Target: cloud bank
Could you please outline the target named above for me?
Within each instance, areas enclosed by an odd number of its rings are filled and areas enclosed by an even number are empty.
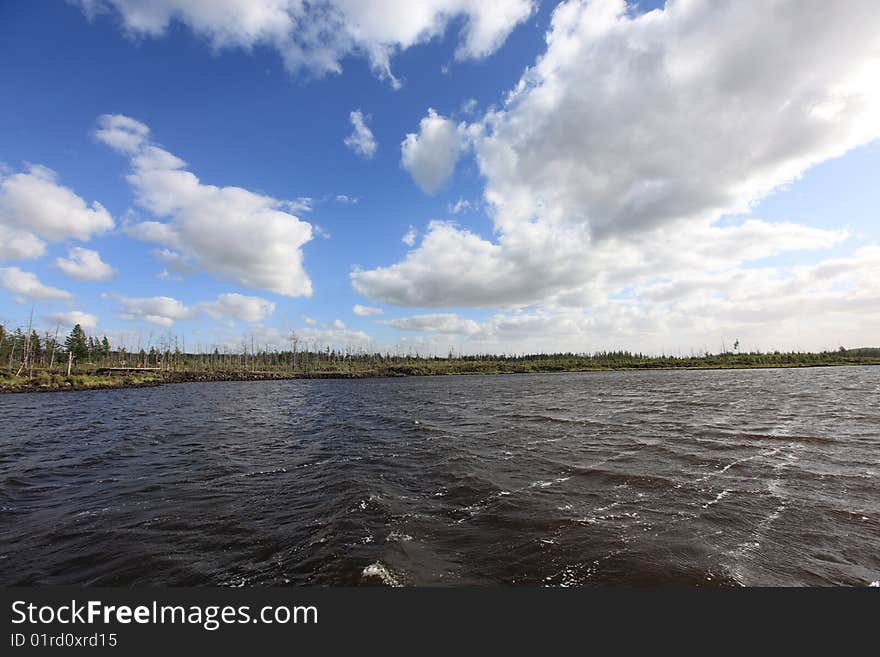
[[[880,14],[868,0],[833,5],[817,1],[776,0],[766,3],[696,0],[668,2],[665,9],[638,14],[622,0],[567,0],[554,10],[545,53],[528,69],[502,105],[465,129],[484,180],[484,195],[494,227],[491,239],[450,222],[432,222],[419,243],[399,263],[350,274],[354,289],[369,298],[400,306],[432,308],[474,307],[511,308],[539,305],[549,308],[599,308],[646,285],[729,272],[737,275],[763,258],[799,250],[824,250],[848,238],[845,230],[825,230],[788,222],[767,222],[756,218],[718,223],[723,216],[747,213],[763,196],[796,179],[810,167],[880,138]],[[432,112],[404,143],[406,165],[421,188],[435,191],[449,174],[452,148],[428,147],[427,134],[446,134],[440,143],[453,143],[454,124]]]

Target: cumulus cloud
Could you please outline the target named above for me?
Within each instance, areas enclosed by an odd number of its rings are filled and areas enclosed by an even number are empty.
[[[500,108],[488,112],[481,121],[459,130],[473,147],[485,183],[484,194],[495,228],[491,239],[448,222],[431,222],[421,242],[396,264],[350,274],[355,291],[393,305],[438,308],[462,306],[498,308],[530,306],[595,307],[634,288],[661,280],[678,280],[734,268],[788,251],[826,249],[847,239],[847,232],[756,219],[719,223],[721,216],[744,214],[771,191],[794,180],[810,167],[880,137],[880,90],[874,81],[880,76],[880,15],[871,1],[854,1],[832,9],[825,2],[781,0],[763,4],[700,0],[668,3],[665,9],[639,14],[621,0],[566,0],[554,12],[545,52],[525,73]],[[413,134],[407,140],[417,155],[424,140]]]
[[[473,334],[480,331],[480,325],[473,320],[465,319],[454,313],[441,313],[439,314],[426,314],[389,320],[385,323],[398,329],[408,331],[465,335]]]
[[[7,260],[34,259],[46,254],[46,243],[33,234],[24,230],[12,229],[0,224],[0,261]]]
[[[66,291],[45,285],[39,281],[38,277],[34,273],[24,271],[16,267],[2,267],[0,271],[0,287],[4,288],[19,297],[41,300],[71,299],[72,295]]]
[[[659,278],[687,278],[707,270],[727,269],[787,251],[824,249],[841,243],[848,235],[846,231],[817,229],[789,223],[771,223],[752,219],[734,227],[700,226],[681,233],[655,230],[628,239],[611,238],[594,245],[584,227],[554,227],[538,222],[524,230],[502,235],[498,244],[449,222],[431,221],[421,243],[397,264],[366,271],[356,270],[350,275],[354,289],[361,294],[393,305],[444,308],[459,306],[492,308],[526,306],[541,302],[547,305],[579,306],[594,303],[627,287]]]
[[[116,270],[102,260],[98,252],[80,247],[71,247],[68,251],[68,257],[55,259],[55,265],[70,277],[81,280],[109,280],[115,276]]]
[[[360,110],[355,110],[350,113],[350,121],[353,128],[352,132],[344,141],[345,145],[358,155],[367,158],[372,158],[377,150],[377,143],[372,132],[366,124],[364,116]],[[349,197],[345,197],[346,201]]]
[[[163,296],[135,298],[120,296],[116,298],[122,307],[122,319],[129,320],[138,319],[169,328],[175,321],[193,319],[196,315],[195,311],[174,298]]]
[[[214,320],[227,321],[231,320],[247,322],[260,322],[266,319],[274,312],[276,305],[275,303],[259,297],[247,296],[235,293],[220,294],[215,301],[200,303],[198,307]]]
[[[168,327],[172,326],[175,321],[197,319],[203,314],[230,327],[237,322],[259,323],[272,315],[277,305],[273,302],[259,297],[242,295],[237,293],[225,293],[217,296],[214,300],[197,303],[190,307],[176,299],[165,296],[134,298],[117,295],[112,296],[119,302],[122,313],[122,319],[130,320],[137,319]]]
[[[380,315],[385,312],[380,308],[370,307],[359,304],[355,304],[352,309],[352,311],[355,315],[364,317],[369,316]]]
[[[193,173],[186,170],[186,162],[148,140],[148,130],[137,127],[144,125],[127,117],[105,115],[99,118],[98,139],[129,156],[132,170],[127,179],[135,193],[136,202],[161,221],[142,221],[126,226],[127,233],[139,239],[158,243],[165,247],[164,259],[191,262],[207,272],[249,288],[267,290],[288,296],[311,296],[311,281],[303,268],[301,247],[312,238],[312,226],[291,214],[291,203],[235,186],[221,187],[202,183]]]
[[[46,243],[74,239],[85,241],[114,227],[114,221],[105,208],[98,202],[88,204],[72,190],[60,184],[54,171],[39,165],[29,165],[23,172],[11,173],[0,170],[0,259],[33,259],[45,254]]]
[[[496,225],[505,230],[537,217],[545,221],[588,225],[596,235],[623,234],[682,220],[713,220],[722,214],[747,212],[753,202],[817,164],[880,136],[880,92],[874,82],[880,70],[877,41],[880,16],[871,0],[855,1],[833,8],[821,1],[778,0],[765,4],[703,0],[667,3],[666,9],[634,16],[624,0],[567,1],[554,11],[547,49],[508,98],[505,108],[486,117],[488,132],[477,144],[480,169],[487,178],[486,197],[497,209]]]
[[[408,133],[401,145],[401,163],[421,189],[430,195],[440,190],[452,175],[456,163],[466,143],[465,124],[457,124],[451,119],[439,115],[430,107],[427,114],[420,122],[419,133]]]
[[[304,69],[316,75],[341,72],[343,59],[350,54],[366,55],[375,73],[399,85],[391,71],[391,59],[396,53],[443,35],[452,19],[465,19],[460,41],[456,51],[456,59],[479,59],[491,54],[499,48],[516,25],[528,18],[533,9],[531,0],[423,0],[417,3],[406,0],[318,0],[306,3],[299,0],[226,0],[221,3],[192,0],[165,0],[146,4],[140,0],[77,0],[90,19],[100,12],[114,12],[120,16],[125,30],[130,34],[157,37],[166,34],[171,23],[180,22],[205,39],[216,49],[267,46],[275,49],[281,56],[288,70],[295,72]]]
[[[76,310],[66,312],[61,312],[51,313],[43,316],[44,321],[50,324],[56,324],[63,328],[72,327],[78,324],[84,328],[95,328],[98,324],[98,318],[94,315]]]
[[[134,154],[140,149],[141,145],[149,139],[149,128],[145,124],[130,117],[122,115],[101,115],[98,120],[95,137],[100,141],[123,153]]]

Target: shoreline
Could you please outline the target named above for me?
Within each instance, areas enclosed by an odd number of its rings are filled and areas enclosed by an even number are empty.
[[[73,375],[69,378],[54,374],[50,383],[40,383],[38,379],[22,378],[10,384],[9,379],[0,380],[0,394],[42,393],[155,387],[172,384],[188,383],[242,382],[319,379],[359,379],[458,376],[484,376],[530,374],[550,374],[634,371],[697,371],[720,370],[783,369],[797,369],[831,367],[880,366],[880,360],[871,360],[864,362],[791,363],[674,365],[656,365],[608,367],[591,367],[568,369],[504,369],[477,371],[424,371],[414,368],[399,367],[376,371],[344,372],[340,371],[294,372],[178,371],[169,371],[144,376],[86,375]]]

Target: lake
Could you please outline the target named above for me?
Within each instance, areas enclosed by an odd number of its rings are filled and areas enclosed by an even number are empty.
[[[7,585],[517,585],[546,586],[647,585],[867,585],[880,577],[880,367],[757,370],[618,372],[176,384],[152,388],[0,396],[0,583]]]

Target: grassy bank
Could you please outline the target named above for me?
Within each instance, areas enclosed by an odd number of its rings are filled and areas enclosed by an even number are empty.
[[[864,365],[880,365],[880,350],[871,349],[820,353],[723,354],[687,357],[649,357],[626,354],[578,355],[565,354],[512,357],[489,356],[454,358],[408,358],[380,359],[350,358],[304,361],[299,367],[267,366],[205,368],[184,362],[165,370],[146,372],[103,373],[102,368],[91,365],[80,366],[69,378],[65,373],[45,369],[36,371],[30,377],[8,372],[0,375],[0,392],[33,392],[156,386],[167,383],[225,381],[247,381],[308,378],[356,378],[455,375],[479,375],[605,371],[788,368]]]
[[[166,377],[161,374],[122,376],[113,376],[89,374],[73,374],[69,377],[60,373],[44,372],[36,373],[32,376],[19,376],[7,373],[0,375],[0,393],[7,392],[37,392],[136,387],[156,386],[167,382]]]

